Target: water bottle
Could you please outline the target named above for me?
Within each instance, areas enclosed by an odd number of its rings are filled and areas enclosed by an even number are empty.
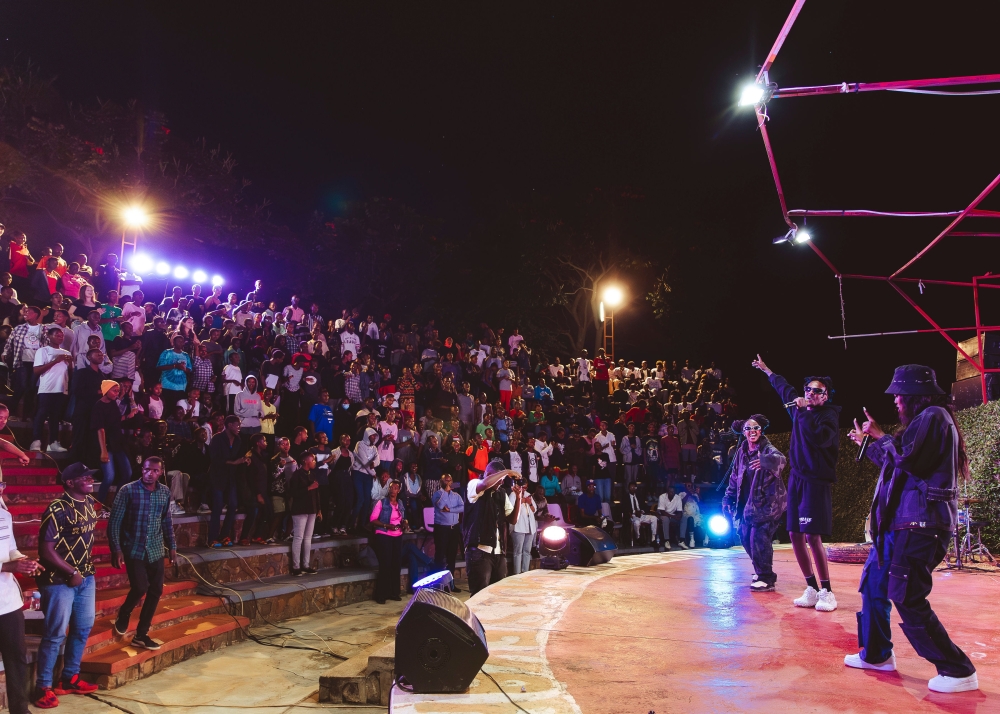
[[[30,609],[36,611],[41,610],[41,596],[40,591],[32,591],[31,599],[32,597]]]

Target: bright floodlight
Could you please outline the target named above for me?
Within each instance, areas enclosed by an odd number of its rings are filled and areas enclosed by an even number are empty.
[[[566,530],[564,528],[557,526],[549,526],[542,531],[542,538],[549,543],[557,544],[567,538]]]
[[[755,84],[746,86],[742,92],[739,101],[739,106],[755,106],[763,100],[765,93],[765,89],[761,85]]]
[[[623,294],[621,289],[615,286],[611,286],[604,289],[603,294],[603,299],[611,308],[615,307],[621,303],[623,299]]]
[[[130,265],[133,271],[138,274],[147,274],[153,270],[153,261],[149,256],[142,254],[135,254],[130,261]]]
[[[157,274],[161,275],[165,275],[170,272],[170,268],[169,264],[163,261],[161,261],[156,264],[155,269]]]
[[[212,277],[212,286],[220,286],[224,284],[224,280],[222,276],[216,275]]]
[[[192,275],[192,279],[197,283],[204,283],[207,279],[207,275],[204,271],[200,270],[196,270]]]
[[[711,533],[717,536],[724,536],[729,532],[730,528],[729,520],[724,516],[716,514],[709,519],[708,526]]]
[[[188,277],[189,271],[186,267],[180,266],[176,266],[173,271],[173,276],[177,279],[182,280]]]
[[[127,207],[123,212],[123,216],[127,225],[133,227],[141,227],[147,222],[147,216],[145,212],[141,207],[135,206]]]
[[[807,231],[803,229],[799,229],[794,234],[793,239],[796,244],[801,244],[807,242],[811,240],[811,234]]]

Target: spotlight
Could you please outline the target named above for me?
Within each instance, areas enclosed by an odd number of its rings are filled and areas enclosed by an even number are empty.
[[[707,525],[709,545],[710,548],[722,549],[729,548],[732,544],[733,539],[732,526],[730,521],[726,516],[716,513],[708,518]]]
[[[541,568],[555,570],[562,569],[568,567],[568,561],[563,556],[568,546],[568,534],[564,528],[557,526],[549,526],[543,530],[539,542],[539,551],[541,556]]]
[[[753,84],[745,87],[742,91],[738,104],[741,106],[755,106],[761,103],[764,99],[767,92],[765,87],[758,84]]]
[[[176,266],[173,271],[173,276],[177,279],[181,280],[187,278],[189,274],[188,268],[181,266]]]
[[[718,514],[711,517],[709,520],[708,528],[713,535],[720,536],[726,535],[730,529],[728,518]]]
[[[153,262],[151,258],[144,254],[136,254],[131,257],[130,263],[132,270],[137,274],[145,274],[153,271]]]
[[[216,275],[212,277],[212,286],[219,286],[223,285],[225,281],[222,276]]]
[[[200,270],[196,270],[192,275],[192,279],[197,283],[204,283],[207,279],[207,275],[204,271]]]
[[[603,290],[603,301],[613,308],[621,304],[623,300],[623,292],[618,286],[609,286]]]
[[[797,244],[801,244],[810,241],[812,237],[810,233],[804,229],[801,229],[794,232],[792,237],[794,242]]]
[[[145,211],[141,207],[135,206],[126,208],[123,212],[123,217],[127,225],[131,227],[140,227],[146,224],[147,218]]]
[[[162,275],[166,275],[170,272],[170,268],[169,264],[163,261],[161,261],[156,264],[155,268],[157,274]]]
[[[414,592],[425,588],[451,592],[453,581],[453,577],[448,570],[438,572],[433,573],[419,580],[413,584],[413,588]]]
[[[806,243],[812,239],[811,233],[807,229],[794,226],[782,236],[772,239],[773,244],[791,243],[800,244]]]

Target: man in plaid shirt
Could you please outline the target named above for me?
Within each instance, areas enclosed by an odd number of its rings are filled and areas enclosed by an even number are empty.
[[[23,312],[26,322],[14,327],[5,345],[2,357],[10,369],[12,376],[13,399],[8,405],[14,410],[23,396],[25,398],[23,415],[30,415],[34,413],[33,404],[33,394],[37,386],[37,380],[34,375],[34,357],[37,350],[46,345],[47,339],[43,327],[40,323],[41,313],[37,307],[25,306]]]
[[[197,388],[203,393],[213,393],[215,390],[215,377],[213,365],[208,355],[208,350],[207,346],[199,343],[196,355],[193,362],[193,388]]]
[[[163,460],[153,455],[143,462],[141,480],[128,483],[118,491],[112,509],[108,527],[108,535],[113,567],[126,569],[130,585],[130,590],[118,613],[114,626],[115,632],[121,637],[128,631],[130,616],[139,600],[145,597],[132,645],[156,651],[161,646],[147,634],[163,590],[164,576],[164,561],[168,554],[171,562],[176,560],[176,546],[169,509],[170,489],[160,482],[163,475]]]

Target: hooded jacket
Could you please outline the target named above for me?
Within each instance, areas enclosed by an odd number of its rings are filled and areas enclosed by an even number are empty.
[[[839,414],[842,407],[828,403],[814,409],[803,409],[793,408],[788,410],[793,423],[789,451],[789,461],[792,474],[803,479],[834,483],[836,479],[836,466],[839,448]],[[778,393],[783,403],[789,403],[801,395],[780,375],[772,373],[769,378],[771,385]]]
[[[787,491],[780,475],[787,462],[785,456],[772,445],[766,437],[761,436],[757,450],[751,453],[749,449],[749,442],[744,440],[737,450],[723,503],[734,510],[746,495],[743,513],[735,516],[746,520],[751,526],[778,521],[786,510]],[[750,463],[759,456],[760,468],[756,470],[751,470]]]
[[[257,391],[257,378],[253,375],[248,375],[244,381],[244,389],[237,394],[234,403],[234,414],[241,418],[241,428],[252,428],[261,426],[260,418],[263,414],[262,401],[261,395]],[[248,387],[248,383],[251,379],[255,382],[253,390]]]

